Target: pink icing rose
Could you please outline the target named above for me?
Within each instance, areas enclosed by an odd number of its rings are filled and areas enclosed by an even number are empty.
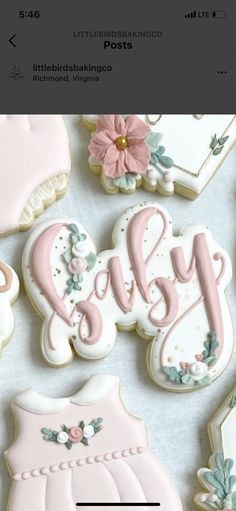
[[[190,365],[186,362],[180,362],[180,366],[182,370],[186,370],[189,369]]]
[[[95,134],[92,137],[89,146],[89,150],[92,157],[99,161],[101,161],[105,175],[112,178],[116,178],[128,172],[132,173],[143,174],[147,169],[150,159],[150,152],[145,140],[150,131],[149,127],[135,115],[130,115],[125,119],[120,115],[100,115],[98,120]]]
[[[83,437],[83,430],[79,427],[72,427],[69,432],[69,440],[73,443],[80,442]]]
[[[75,274],[79,272],[81,272],[81,273],[85,271],[87,267],[87,263],[86,259],[82,258],[73,258],[70,263],[69,262],[68,268],[71,274]]]
[[[204,356],[201,354],[197,354],[199,355],[195,355],[196,360],[199,361],[204,361]]]

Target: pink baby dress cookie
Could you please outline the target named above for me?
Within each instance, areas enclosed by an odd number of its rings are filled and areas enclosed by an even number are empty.
[[[58,115],[0,115],[0,177],[1,181],[0,192],[0,237],[15,231],[28,229],[32,224],[35,217],[41,214],[44,208],[50,205],[58,198],[63,196],[67,187],[70,170],[70,160],[68,136],[62,117]]]
[[[139,509],[144,511],[146,502],[160,503],[162,511],[182,511],[181,502],[171,481],[148,447],[144,421],[129,415],[119,396],[119,380],[116,376],[96,375],[91,377],[78,393],[70,398],[54,399],[44,397],[31,390],[22,393],[13,402],[12,409],[17,425],[17,436],[15,441],[5,454],[8,467],[13,479],[9,502],[8,511],[74,511],[83,507],[76,507],[77,503],[89,502],[100,503],[127,503],[132,502],[145,503]]]
[[[113,248],[97,254],[93,241],[82,225],[75,221],[67,219],[51,220],[37,227],[27,241],[23,255],[23,274],[27,293],[44,321],[41,337],[42,353],[48,363],[54,366],[62,366],[71,362],[74,352],[85,359],[94,360],[104,357],[110,353],[116,341],[117,327],[126,331],[136,328],[139,335],[148,340],[147,366],[151,376],[156,383],[169,390],[180,391],[197,390],[213,381],[223,372],[231,356],[233,340],[231,320],[225,295],[225,290],[231,279],[231,263],[227,254],[213,239],[208,229],[201,225],[192,225],[181,231],[179,236],[173,236],[172,221],[167,212],[158,203],[145,203],[130,208],[116,222],[113,233]]]
[[[0,356],[3,347],[9,340],[14,330],[14,318],[12,310],[12,307],[11,307],[17,298],[19,290],[19,281],[17,276],[15,272],[11,267],[0,261]]]
[[[91,140],[89,144],[89,166],[94,173],[101,176],[102,185],[107,193],[114,194],[120,191],[128,193],[134,193],[137,187],[143,186],[146,190],[168,196],[177,193],[193,200],[199,195],[234,145],[236,138],[236,115],[167,115],[157,114],[155,115],[83,115],[83,121],[92,133]]]

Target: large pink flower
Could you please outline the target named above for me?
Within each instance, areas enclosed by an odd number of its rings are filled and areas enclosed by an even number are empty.
[[[114,178],[118,177],[128,172],[142,174],[146,171],[150,158],[150,152],[145,140],[150,131],[149,127],[135,115],[130,115],[125,119],[120,115],[100,115],[98,120],[95,134],[92,137],[89,146],[90,155],[99,161],[101,161],[105,175]]]

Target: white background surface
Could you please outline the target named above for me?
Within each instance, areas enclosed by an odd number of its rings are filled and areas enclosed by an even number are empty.
[[[206,466],[211,453],[206,426],[236,382],[236,349],[227,370],[211,387],[189,394],[174,394],[160,389],[151,380],[147,372],[145,360],[146,342],[133,333],[118,333],[116,347],[108,357],[96,362],[81,361],[77,356],[71,365],[65,368],[57,369],[47,366],[41,355],[39,340],[41,323],[24,292],[22,284],[20,295],[14,309],[16,323],[15,334],[3,351],[0,368],[0,511],[6,511],[10,480],[3,457],[4,450],[12,443],[14,436],[14,426],[9,403],[19,393],[31,386],[40,393],[53,397],[61,397],[73,395],[92,373],[101,372],[116,374],[121,377],[122,393],[128,409],[133,413],[145,419],[147,427],[150,446],[175,481],[183,503],[183,511],[196,511],[193,501],[193,494],[200,489],[196,476],[197,469]],[[83,223],[95,240],[98,250],[110,248],[112,230],[116,219],[127,207],[144,200],[157,200],[170,211],[176,231],[187,223],[203,223],[208,225],[217,241],[226,249],[231,256],[234,270],[235,266],[236,238],[235,222],[236,204],[236,151],[231,152],[224,164],[210,182],[197,200],[193,202],[177,196],[166,198],[141,190],[132,195],[119,194],[115,196],[109,196],[103,191],[99,178],[89,171],[87,162],[89,134],[81,122],[79,116],[65,116],[71,142],[72,168],[70,186],[66,196],[43,213],[37,220],[37,224],[46,219],[63,216],[76,217]],[[28,236],[28,232],[17,234],[0,240],[0,258],[13,266],[22,280],[21,267],[21,256],[24,243]],[[236,284],[234,278],[228,290],[227,295],[235,328]]]

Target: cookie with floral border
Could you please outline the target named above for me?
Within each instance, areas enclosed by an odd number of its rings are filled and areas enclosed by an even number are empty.
[[[208,229],[201,225],[193,225],[181,230],[179,236],[173,236],[171,217],[158,203],[145,203],[129,208],[115,224],[112,240],[113,248],[97,254],[93,241],[82,225],[75,221],[67,219],[51,220],[37,227],[27,241],[23,255],[23,272],[26,290],[43,320],[41,342],[43,355],[50,364],[57,366],[68,364],[75,353],[84,358],[92,360],[104,357],[110,353],[116,341],[117,327],[126,331],[136,328],[141,337],[149,340],[147,362],[150,374],[156,383],[169,390],[181,391],[196,390],[210,383],[221,374],[230,359],[233,341],[231,320],[225,296],[225,290],[231,278],[231,264],[228,255],[213,239]]]
[[[198,493],[195,497],[195,502],[199,508],[208,511],[236,511],[236,455],[235,438],[236,416],[236,389],[234,389],[227,398],[209,425],[208,430],[211,444],[211,448],[213,453],[209,461],[209,468],[203,468],[198,471],[198,478],[205,492]]]
[[[63,196],[67,188],[70,170],[70,159],[68,135],[62,117],[58,115],[0,115],[0,177],[1,181],[0,192],[0,236],[4,236],[10,233],[28,229],[34,223],[34,218],[40,215],[44,209]]]
[[[14,329],[14,318],[12,310],[12,304],[16,301],[19,291],[19,281],[17,276],[14,270],[4,262],[0,261],[0,315],[1,319],[0,324],[0,356],[1,354],[2,348],[6,345],[13,333]]]
[[[155,115],[83,115],[83,123],[93,132],[89,146],[89,166],[94,173],[100,175],[103,186],[107,193],[115,194],[119,191],[130,193],[135,192],[136,188],[142,186],[149,191],[169,196],[176,192],[190,199],[195,199],[201,192],[217,169],[222,163],[235,143],[236,137],[236,115],[166,115],[159,114]]]

